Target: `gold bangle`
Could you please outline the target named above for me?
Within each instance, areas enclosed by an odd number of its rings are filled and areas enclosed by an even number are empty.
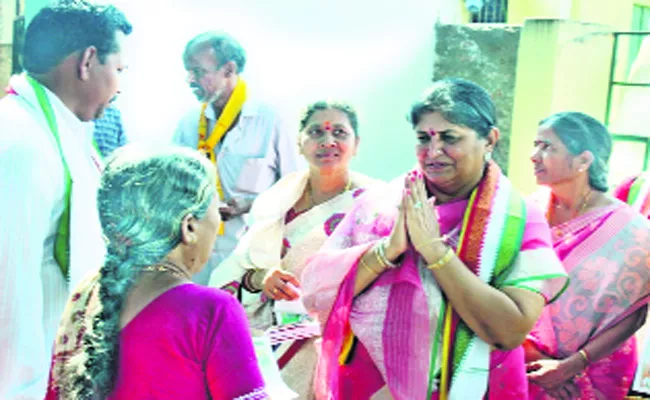
[[[370,272],[375,275],[379,275],[380,273],[376,271],[366,264],[366,263],[363,259],[363,258],[365,255],[361,257],[359,263],[364,268]]]
[[[380,264],[387,268],[396,268],[398,265],[395,264],[388,259],[385,253],[386,241],[388,240],[384,239],[377,243],[375,250],[377,256],[380,262]]]
[[[590,364],[590,360],[587,352],[583,349],[582,349],[578,351],[578,353],[583,359],[586,365],[588,365]]]
[[[446,252],[440,259],[433,263],[427,266],[427,269],[434,271],[443,267],[450,262],[454,255],[454,250],[450,247],[448,247]]]
[[[379,244],[376,245],[371,249],[374,254],[377,261],[379,265],[383,266],[381,267],[386,267],[387,265],[381,257],[378,246],[382,245],[380,241]]]

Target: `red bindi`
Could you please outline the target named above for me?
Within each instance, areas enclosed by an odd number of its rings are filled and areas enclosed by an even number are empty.
[[[325,121],[324,124],[324,129],[329,131],[333,129],[332,128],[330,121]]]
[[[431,137],[435,137],[437,134],[437,133],[434,129],[430,129],[428,132]]]

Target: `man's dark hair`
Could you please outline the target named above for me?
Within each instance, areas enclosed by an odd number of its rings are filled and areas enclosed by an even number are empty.
[[[63,61],[68,56],[78,51],[82,51],[91,46],[97,47],[97,54],[100,62],[104,63],[107,55],[119,51],[116,33],[120,31],[127,35],[131,33],[132,26],[121,11],[110,5],[95,5],[82,1],[67,1],[51,6],[45,7],[38,12],[29,25],[25,33],[22,62],[24,68],[28,73],[37,74],[43,74],[49,72]]]

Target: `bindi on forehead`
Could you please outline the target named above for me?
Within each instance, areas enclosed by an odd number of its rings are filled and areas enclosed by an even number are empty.
[[[332,125],[330,121],[324,121],[323,125],[324,129],[329,131],[332,130]]]
[[[438,132],[437,131],[433,129],[430,129],[426,132],[432,137],[436,137],[434,136],[438,135]]]

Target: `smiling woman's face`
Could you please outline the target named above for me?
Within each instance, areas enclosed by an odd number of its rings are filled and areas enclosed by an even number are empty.
[[[312,168],[325,169],[347,168],[350,161],[356,153],[358,140],[346,114],[336,109],[318,110],[310,117],[300,135],[299,144],[301,153]]]
[[[430,184],[445,192],[452,192],[474,180],[483,173],[485,163],[484,158],[488,148],[488,141],[480,136],[472,129],[450,123],[438,112],[422,114],[414,129],[417,136],[416,157],[424,175]]]

